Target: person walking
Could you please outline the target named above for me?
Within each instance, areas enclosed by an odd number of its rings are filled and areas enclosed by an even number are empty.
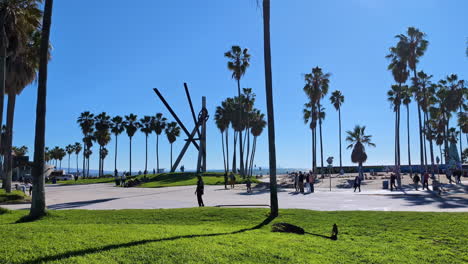
[[[361,178],[359,176],[359,175],[355,177],[354,182],[354,193],[358,187],[359,191],[360,193],[361,191],[361,187],[360,189],[361,183]]]
[[[231,172],[229,176],[230,180],[230,183],[231,189],[235,188],[235,177],[233,173]]]
[[[299,181],[298,186],[299,184],[299,189],[300,193],[302,193],[303,195],[304,191],[304,175],[301,171],[299,174]]]
[[[204,183],[201,176],[197,176],[198,178],[197,185],[195,193],[197,195],[197,199],[199,207],[204,207],[204,203],[202,197],[204,193]]]
[[[310,187],[310,192],[313,193],[314,193],[314,187],[316,176],[315,174],[311,173],[309,177],[310,177],[309,181]]]
[[[394,187],[396,189],[397,189],[396,182],[396,176],[393,172],[390,177],[390,188],[392,192]]]
[[[294,172],[296,173],[293,173],[294,179],[294,183],[295,191],[298,192],[299,192],[299,177],[298,173]]]
[[[423,176],[423,188],[422,188],[424,191],[425,187],[428,191],[429,189],[429,175],[427,171],[426,170]]]
[[[306,175],[305,173],[305,183],[306,181],[305,186],[305,192],[310,192],[310,181],[309,176],[310,176],[308,172]]]
[[[420,178],[418,174],[415,174],[414,178],[413,176],[413,180],[415,187],[415,189],[418,190],[418,183],[420,182]]]
[[[246,182],[247,192],[247,193],[251,193],[252,192],[251,187],[251,181],[250,177],[248,177]]]

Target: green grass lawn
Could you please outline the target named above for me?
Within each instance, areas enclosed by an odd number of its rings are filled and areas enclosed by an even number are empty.
[[[57,184],[76,185],[74,184],[90,184],[103,183],[107,183],[114,182],[114,177],[103,177],[101,178],[80,179],[76,180],[78,181],[73,180],[61,181],[57,181]]]
[[[95,211],[77,210],[52,211],[48,216],[38,221],[26,223],[16,223],[27,211],[0,212],[0,235],[2,242],[0,249],[0,263],[223,263],[451,263],[466,263],[468,259],[467,247],[468,241],[468,213],[371,212],[322,212],[303,210],[280,210],[280,216],[264,226],[260,225],[267,217],[268,209],[189,208],[182,209]],[[269,232],[273,222],[286,222],[302,226],[309,234],[301,235]],[[337,223],[340,231],[338,240],[334,241],[317,235],[329,236],[333,222]]]
[[[30,201],[30,197],[21,191],[13,191],[10,193],[6,193],[4,189],[0,189],[0,204],[8,204],[21,203],[28,202]]]
[[[147,176],[149,181],[141,184],[137,187],[153,188],[164,187],[177,186],[196,185],[197,181],[197,174],[188,172],[180,173],[182,172],[177,172],[173,173],[152,174]],[[224,173],[207,172],[202,174],[205,185],[224,185]],[[245,181],[238,175],[236,175],[236,183],[245,183]],[[253,178],[251,183],[256,183],[259,181]],[[144,176],[138,176],[139,180]]]

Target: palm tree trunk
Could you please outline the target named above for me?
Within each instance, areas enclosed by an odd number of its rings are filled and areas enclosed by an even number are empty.
[[[256,146],[257,136],[255,136],[253,140],[253,144],[251,158],[250,174],[252,177],[253,173],[254,160],[255,158]]]
[[[222,149],[223,158],[223,162],[224,172],[227,173],[226,160],[225,150],[224,141],[224,132],[221,132]]]
[[[249,164],[248,160],[249,162],[250,145],[250,135],[249,130],[251,129],[246,129],[247,133],[247,141],[246,139],[247,143],[247,147],[245,164],[245,174],[248,174],[249,172],[249,165],[247,164]]]
[[[269,159],[270,181],[270,198],[271,216],[274,217],[278,216],[278,200],[277,193],[276,170],[276,154],[275,141],[274,116],[272,86],[271,58],[270,35],[270,0],[263,0],[263,15],[264,37],[264,54],[265,74],[266,96],[267,105],[268,127],[269,149]]]
[[[13,133],[13,129],[14,113],[16,98],[16,93],[14,92],[8,94],[7,115],[7,124],[6,126],[7,130],[6,135],[7,135],[5,144],[6,148],[5,169],[5,190],[8,194],[11,192],[12,178],[12,168],[13,162],[12,151]]]
[[[171,142],[170,147],[170,160],[171,166],[170,166],[172,169],[173,165],[173,158],[172,160],[173,147],[171,146],[173,146]]]
[[[4,8],[0,13],[0,127],[2,126],[3,122],[4,97],[5,93],[6,68],[7,46],[7,38],[4,26],[5,23],[6,13]],[[0,141],[0,146],[3,143]],[[1,136],[0,135],[0,139],[1,140]],[[5,185],[4,183],[3,186]]]
[[[238,132],[234,130],[234,134],[233,143],[234,147],[233,148],[233,162],[232,171],[233,173],[237,173],[236,160],[236,154],[237,138]]]
[[[398,105],[397,114],[397,149],[398,153],[397,155],[398,159],[397,170],[397,183],[399,188],[401,188],[401,163],[400,138],[400,105]]]
[[[129,141],[129,145],[130,149],[129,152],[129,174],[130,172],[129,176],[132,176],[132,137],[130,137]]]
[[[156,173],[159,173],[159,136],[157,133],[156,148],[156,153],[157,169]]]
[[[76,173],[76,175],[77,177],[79,172],[78,167],[79,166],[78,163],[79,163],[78,160],[78,154],[76,154],[76,169],[77,167]]]
[[[31,218],[38,218],[46,214],[45,194],[44,161],[45,139],[45,121],[46,113],[47,69],[48,58],[49,40],[52,11],[53,0],[46,0],[45,3],[42,27],[42,33],[40,51],[40,58],[38,87],[38,91],[36,113],[35,142],[34,149],[34,163],[32,175],[34,189],[33,187],[30,215]]]
[[[114,161],[114,177],[117,177],[117,157],[118,143],[117,145],[118,137],[116,133],[115,135],[115,146]]]
[[[410,142],[410,134],[409,123],[410,118],[409,111],[409,104],[406,105],[407,111],[407,136],[408,158],[408,162],[410,170],[410,177],[412,177],[413,172],[411,163],[411,159]]]
[[[70,158],[71,154],[68,154],[68,174],[70,174]]]
[[[244,173],[243,155],[243,148],[242,131],[243,130],[239,131],[239,163],[241,176],[244,176],[243,171]],[[240,79],[237,80],[238,90],[238,95],[240,99],[241,94],[240,83]],[[242,122],[242,118],[241,105],[239,108],[239,121]],[[239,99],[239,103],[240,105],[240,101]]]
[[[314,165],[314,140],[315,140],[314,137],[314,129],[311,129],[311,133],[312,145],[312,165],[311,167],[313,172],[315,172]]]
[[[321,163],[321,167],[320,171],[323,179],[324,176],[324,171],[323,156],[323,152],[322,135],[322,122],[320,118],[319,119],[319,129],[320,143],[320,147]],[[319,113],[320,115],[320,111],[319,109]]]
[[[145,155],[146,153],[145,158],[145,168],[144,175],[148,174],[147,173],[147,169],[148,157],[148,134],[146,134],[145,137]]]
[[[429,142],[430,148],[431,165],[431,174],[432,174],[431,176],[434,181],[435,179],[435,161],[434,157],[433,142],[432,137]]]
[[[460,131],[459,136],[459,140],[460,156],[460,160],[461,160],[463,155],[462,140],[462,136],[463,132],[461,126],[459,126]],[[462,107],[460,104],[460,113],[462,113]]]
[[[86,175],[86,174],[85,171],[86,173],[85,167],[86,169],[86,157],[85,155],[87,148],[86,144],[82,144],[84,145],[83,148],[83,169],[82,174],[83,172],[83,177],[87,176]]]
[[[423,130],[424,142],[424,155],[425,167],[425,171],[427,171],[427,150],[426,141],[427,143],[426,130],[427,114],[424,110],[423,113]]]
[[[228,138],[229,138],[228,135],[229,128],[226,128],[225,134],[226,150],[226,164],[227,170],[225,171],[229,172],[229,150],[228,145],[229,147],[228,141],[229,143]]]
[[[419,102],[417,102],[418,116],[419,133],[420,149],[420,167],[419,172],[422,173],[422,169],[424,165],[424,158],[423,141],[422,132],[421,115],[421,108]]]
[[[340,174],[342,170],[342,150],[341,133],[341,111],[340,109],[342,108],[338,108],[339,120],[339,149],[340,165]]]
[[[99,149],[99,156],[98,154],[99,160],[98,176],[99,177],[101,177],[102,161],[102,147],[100,144]]]
[[[444,164],[443,156],[442,149],[442,145],[439,145],[439,149],[440,153],[441,164]]]
[[[90,163],[90,157],[88,157],[87,160],[87,177],[89,177]]]

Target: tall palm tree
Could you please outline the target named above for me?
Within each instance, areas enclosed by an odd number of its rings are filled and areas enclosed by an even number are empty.
[[[101,167],[102,171],[101,173],[101,177],[104,176],[104,161],[108,154],[108,150],[105,146],[101,148],[100,151]]]
[[[228,167],[226,157],[225,145],[224,140],[224,135],[226,131],[226,134],[229,127],[230,121],[228,117],[226,109],[223,106],[224,101],[221,106],[217,106],[216,109],[214,118],[217,128],[220,130],[221,134],[222,145],[223,161],[224,169],[225,173],[224,175],[225,185],[226,190],[227,188],[227,175],[229,170]]]
[[[70,158],[71,154],[75,152],[74,145],[68,144],[70,145],[67,145],[65,149],[67,154],[68,154],[68,173],[70,173]]]
[[[114,166],[114,177],[118,176],[117,175],[117,160],[118,140],[118,135],[120,135],[125,129],[123,124],[123,120],[121,116],[116,116],[111,119],[111,131],[114,135],[115,139],[115,147]]]
[[[28,147],[24,145],[20,147],[13,146],[12,149],[13,152],[15,156],[20,157],[21,157],[25,156],[28,152]]]
[[[250,55],[247,48],[242,49],[240,46],[233,45],[229,51],[225,52],[224,56],[229,60],[227,64],[228,69],[232,72],[232,78],[236,80],[237,82],[238,93],[238,97],[241,97],[241,93],[240,82],[241,78],[245,75],[247,69],[250,65]],[[240,168],[242,174],[244,170],[243,157],[243,150],[242,130],[239,134],[239,154]],[[242,119],[241,115],[241,111],[239,111],[239,115],[240,119]],[[243,107],[240,105],[239,110]],[[241,101],[238,102],[241,103]]]
[[[145,166],[144,175],[145,175],[149,172],[147,171],[148,155],[148,137],[152,132],[152,130],[154,122],[154,117],[148,116],[144,116],[144,117],[140,119],[140,125],[141,123],[140,129],[145,135]]]
[[[111,138],[110,135],[111,122],[110,121],[110,116],[107,115],[106,112],[102,112],[102,113],[96,116],[95,119],[95,129],[94,136],[100,148],[99,153],[99,176],[103,176],[103,165],[102,163],[103,159],[101,155],[102,151],[101,150],[109,143]]]
[[[137,120],[137,116],[133,114],[131,114],[125,116],[124,126],[126,130],[126,132],[129,138],[130,147],[129,156],[129,172],[131,176],[132,174],[132,139],[134,135],[140,126],[140,124]]]
[[[330,99],[331,104],[333,105],[338,112],[339,122],[339,147],[340,167],[340,172],[342,169],[342,156],[341,127],[341,107],[344,102],[344,97],[341,92],[342,91],[336,90],[333,92],[332,93]]]
[[[84,141],[87,138],[93,133],[94,129],[94,114],[93,114],[88,111],[86,111],[81,113],[77,120],[77,122],[79,125],[82,131],[84,137],[83,138],[84,148],[83,155],[83,176],[87,176],[85,172],[86,172],[85,167],[86,166],[85,161],[86,161],[85,154],[86,151],[89,150],[86,145],[90,145],[88,140],[88,144]]]
[[[76,157],[76,174],[77,172],[76,176],[80,175],[79,174],[78,157],[82,149],[82,147],[81,143],[77,142],[75,142],[74,146],[74,150]]]
[[[351,144],[347,146],[348,149],[353,148],[351,156],[351,161],[354,163],[358,163],[359,169],[359,175],[362,180],[363,178],[362,165],[367,159],[367,155],[365,151],[365,145],[375,147],[375,144],[371,142],[372,135],[366,135],[365,130],[365,126],[356,125],[352,131],[347,131],[348,137],[347,135],[346,141]]]
[[[163,115],[162,113],[157,113],[154,118],[153,121],[152,130],[155,132],[156,136],[156,163],[157,171],[155,172],[159,173],[160,170],[159,165],[159,137],[166,127],[167,120]]]
[[[395,168],[397,176],[398,186],[401,189],[400,170],[400,142],[399,137],[400,127],[399,129],[400,121],[400,109],[402,98],[402,85],[392,85],[390,90],[387,93],[388,98],[386,99],[390,102],[394,112],[395,112],[395,143],[394,148]]]
[[[91,149],[93,145],[93,141],[94,143],[96,141],[96,137],[92,134],[89,134],[83,138],[83,140],[85,148],[84,155],[84,159],[86,162],[85,167],[83,171],[84,173],[86,170],[86,177],[89,177],[90,163],[90,156],[92,155],[92,151]]]
[[[265,75],[266,103],[267,102],[268,129],[269,149],[269,159],[270,181],[270,205],[271,211],[270,215],[274,217],[278,216],[278,200],[277,193],[276,170],[276,155],[275,140],[274,117],[272,85],[271,56],[270,29],[270,0],[263,0],[263,22],[264,44],[264,53]]]
[[[244,124],[245,130],[245,140],[243,148],[245,151],[245,145],[247,145],[247,148],[245,154],[246,158],[245,159],[244,173],[243,174],[244,176],[248,173],[249,169],[249,162],[248,157],[249,159],[250,145],[250,134],[249,132],[251,128],[250,121],[252,117],[252,112],[255,102],[255,97],[256,97],[255,93],[253,93],[251,88],[243,88],[243,92],[244,102],[242,105],[244,106],[243,109],[242,113],[243,117],[242,119]]]
[[[180,128],[177,124],[176,122],[172,122],[168,123],[166,128],[165,131],[166,135],[171,147],[170,150],[170,166],[172,170],[173,163],[172,156],[173,148],[173,144],[180,135]]]
[[[406,118],[407,120],[407,124],[406,122],[407,128],[407,144],[408,158],[408,162],[410,170],[410,177],[412,177],[413,169],[412,171],[411,158],[410,138],[410,131],[409,126],[410,122],[409,105],[411,101],[412,96],[411,91],[408,86],[403,86],[402,88],[401,95],[401,99],[404,106],[405,104],[407,114]]]
[[[253,137],[252,151],[250,161],[250,170],[249,175],[252,176],[253,174],[253,170],[254,162],[256,151],[257,141],[257,137],[261,135],[263,131],[266,126],[265,115],[258,110],[259,109],[254,109],[252,113],[251,129],[250,131]]]
[[[63,159],[66,155],[66,153],[65,149],[61,148],[59,148],[57,152],[57,157],[60,163],[60,169],[62,169],[61,164],[61,163]]]

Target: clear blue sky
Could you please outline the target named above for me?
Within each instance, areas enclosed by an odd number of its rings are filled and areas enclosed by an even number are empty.
[[[82,111],[100,112],[105,111],[111,115],[134,113],[140,116],[161,112],[170,115],[151,89],[158,87],[183,120],[191,126],[192,122],[183,89],[183,82],[188,82],[196,108],[200,107],[202,94],[207,96],[208,109],[213,117],[215,108],[224,98],[236,94],[236,85],[227,68],[223,53],[235,44],[249,48],[252,55],[251,65],[241,83],[241,87],[251,87],[257,95],[257,107],[266,113],[263,63],[262,14],[256,0],[229,0],[181,1],[161,1],[85,0],[81,1],[55,1],[51,40],[54,47],[48,81],[47,146],[63,146],[83,139],[76,120]],[[343,92],[345,100],[342,110],[343,132],[353,128],[355,124],[365,125],[378,147],[368,150],[368,164],[391,164],[393,155],[393,115],[385,94],[393,82],[385,57],[389,47],[395,43],[394,35],[404,32],[408,26],[414,26],[426,33],[430,44],[419,66],[437,80],[451,73],[457,73],[461,79],[468,79],[468,60],[465,53],[468,32],[466,16],[468,2],[463,0],[326,0],[294,0],[286,1],[272,0],[271,23],[274,101],[275,105],[277,164],[282,167],[311,167],[311,132],[302,120],[302,108],[306,100],[303,90],[303,74],[318,66],[331,73],[330,92],[337,89]],[[33,84],[24,90],[17,100],[14,144],[33,146],[37,85]],[[323,129],[325,158],[332,155],[338,163],[338,114],[326,100],[326,118]],[[221,136],[210,118],[208,129],[208,168],[222,169]],[[134,139],[133,170],[144,169],[144,136],[140,132]],[[118,170],[128,170],[128,137],[121,135],[119,142]],[[268,163],[267,131],[258,140],[256,164],[265,167]],[[415,109],[414,104],[411,108],[413,160],[418,156],[418,144]],[[169,146],[164,136],[160,143],[161,167],[169,167]],[[195,168],[196,153],[192,147],[182,163],[187,168]],[[149,139],[150,168],[155,167],[155,136]],[[109,146],[110,153],[105,165],[105,170],[113,170],[114,141]],[[344,148],[343,164],[350,164],[350,151]],[[179,138],[174,147],[176,156],[182,146],[184,138]],[[402,162],[407,163],[406,145],[402,144]],[[91,167],[97,169],[97,155],[93,155]],[[402,130],[402,141],[406,143],[406,131]]]

